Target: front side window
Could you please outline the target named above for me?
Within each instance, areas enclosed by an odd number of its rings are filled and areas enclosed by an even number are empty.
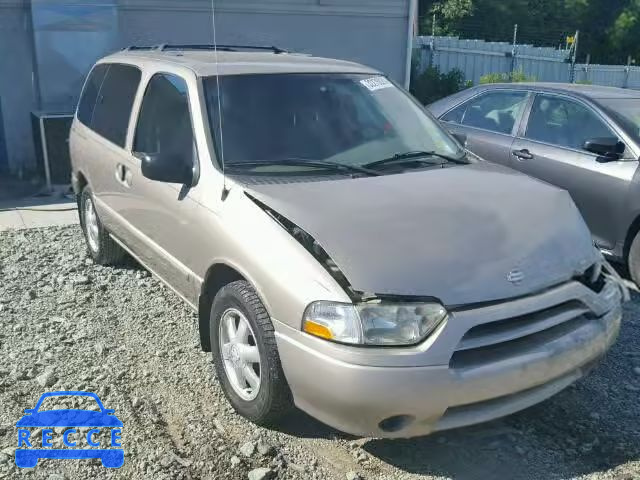
[[[640,144],[640,98],[608,98],[606,99],[600,99],[596,100],[611,117],[616,120],[619,124],[634,141]]]
[[[111,64],[97,96],[97,101],[93,113],[90,127],[97,133],[120,147],[124,147],[133,104],[140,81],[141,73],[136,67],[119,64]]]
[[[618,138],[595,112],[578,102],[560,96],[537,94],[533,103],[526,131],[526,138],[568,148],[582,149],[585,141],[594,138]]]
[[[153,76],[149,82],[144,95],[136,129],[133,148],[134,152],[143,152],[150,155],[162,154],[163,156],[172,157],[191,165],[194,158],[194,138],[188,100],[188,88],[184,79],[174,75],[161,73]]]
[[[104,79],[107,73],[109,66],[108,64],[97,64],[91,71],[86,81],[83,89],[81,98],[78,105],[77,114],[77,119],[90,128],[94,109]]]
[[[505,134],[511,134],[517,120],[520,116],[526,104],[528,93],[520,91],[496,91],[479,95],[448,112],[441,118],[445,121]]]
[[[207,103],[212,131],[220,155],[223,145],[225,166],[263,162],[305,162],[321,161],[348,166],[361,166],[399,153],[421,151],[457,156],[462,153],[456,142],[405,93],[382,76],[351,74],[250,74],[219,77],[221,124],[218,112],[218,90],[215,77],[204,78]]]

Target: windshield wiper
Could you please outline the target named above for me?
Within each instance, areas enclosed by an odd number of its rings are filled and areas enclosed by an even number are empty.
[[[363,168],[374,168],[385,165],[396,163],[402,163],[408,161],[418,161],[418,162],[430,165],[443,165],[447,163],[465,164],[469,163],[464,160],[464,155],[458,158],[449,156],[435,151],[408,151],[410,152],[399,153],[387,158],[362,165]],[[436,157],[444,161],[437,162],[429,161],[423,158]]]
[[[296,166],[318,168],[355,173],[362,173],[371,176],[380,176],[380,172],[366,168],[366,166],[359,166],[343,164],[335,162],[318,160],[309,160],[293,158],[285,159],[261,161],[241,162],[226,163],[225,166],[234,169],[234,168],[249,169],[262,166]]]

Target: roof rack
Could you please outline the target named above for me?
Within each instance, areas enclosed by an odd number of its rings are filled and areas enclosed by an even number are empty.
[[[147,50],[152,51],[198,50],[214,50],[229,51],[233,52],[247,50],[269,51],[277,54],[290,53],[286,50],[275,46],[234,45],[222,44],[218,45],[208,44],[158,44],[160,45],[148,46],[129,46],[124,48],[123,51]]]

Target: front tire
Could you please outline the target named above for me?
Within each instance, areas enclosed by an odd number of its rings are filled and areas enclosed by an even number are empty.
[[[80,221],[87,246],[88,253],[95,263],[107,266],[121,263],[126,254],[122,248],[110,237],[100,220],[95,209],[94,197],[89,187],[87,185],[82,191],[80,195],[79,208]]]
[[[210,318],[210,334],[214,365],[225,395],[236,412],[258,425],[272,425],[293,407],[290,391],[282,370],[276,344],[273,325],[267,312],[255,291],[247,281],[234,281],[222,288],[214,298]]]

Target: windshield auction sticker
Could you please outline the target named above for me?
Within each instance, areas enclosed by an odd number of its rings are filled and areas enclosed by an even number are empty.
[[[375,91],[383,89],[392,87],[393,85],[388,79],[382,76],[378,76],[359,81],[364,86],[370,91]]]
[[[21,468],[34,468],[40,459],[100,459],[105,468],[120,468],[124,462],[124,450],[121,443],[122,423],[114,414],[114,409],[106,409],[96,394],[88,392],[74,391],[58,391],[43,394],[34,407],[25,409],[25,415],[20,418],[16,424],[17,430],[17,448],[15,452],[15,464]]]

